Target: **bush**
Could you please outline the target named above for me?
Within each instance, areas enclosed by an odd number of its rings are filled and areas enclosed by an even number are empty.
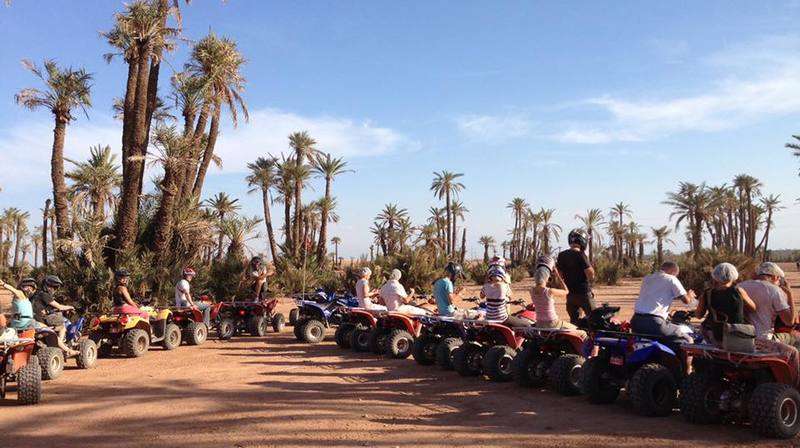
[[[629,267],[628,272],[628,276],[635,278],[641,278],[653,272],[654,270],[652,265],[645,262],[637,263]]]
[[[611,286],[619,284],[620,279],[623,277],[623,270],[619,263],[610,260],[606,258],[599,258],[595,260],[594,266],[597,282]]]
[[[443,273],[444,266],[439,264],[432,254],[422,249],[414,249],[395,255],[377,258],[370,266],[373,272],[371,283],[373,287],[378,287],[384,283],[392,269],[399,269],[402,273],[401,283],[408,289],[413,288],[419,293],[432,293],[432,285]],[[353,272],[357,280],[357,268]]]
[[[479,285],[483,284],[486,280],[486,274],[488,270],[488,264],[480,262],[472,263],[465,267],[465,273],[468,279]]]
[[[315,262],[306,264],[305,269],[298,267],[291,263],[282,263],[279,267],[279,275],[276,276],[276,289],[285,294],[291,294],[312,291],[318,288],[321,288],[327,291],[340,291],[347,288],[342,274],[329,268],[327,264],[320,266]]]
[[[528,276],[528,272],[526,266],[518,266],[510,269],[509,273],[512,282],[519,282],[523,280]]]
[[[705,250],[701,252],[696,259],[690,254],[684,255],[675,260],[680,265],[680,272],[678,276],[686,289],[692,289],[699,294],[703,291],[711,287],[711,272],[716,265],[723,262],[728,262],[736,266],[739,273],[739,281],[748,279],[753,276],[757,262],[752,258],[742,254],[737,253],[733,254],[722,251]]]

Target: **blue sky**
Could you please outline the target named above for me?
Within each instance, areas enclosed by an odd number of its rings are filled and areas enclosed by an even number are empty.
[[[205,0],[182,6],[185,37],[197,40],[210,30],[235,39],[249,62],[243,71],[248,81],[245,97],[252,114],[250,123],[225,128],[218,146],[224,165],[207,179],[205,194],[226,191],[242,199],[245,214],[260,214],[260,198],[247,195],[243,180],[245,164],[260,155],[285,151],[288,132],[308,129],[318,141],[320,149],[345,156],[356,173],[343,175],[334,185],[342,221],[332,231],[343,239],[342,256],[356,256],[368,250],[370,220],[386,202],[395,202],[409,210],[416,223],[425,220],[427,208],[438,203],[428,190],[433,171],[445,169],[464,173],[469,252],[478,254],[477,237],[486,233],[501,241],[512,222],[504,204],[519,195],[536,207],[557,208],[556,219],[566,230],[577,225],[573,215],[595,206],[606,210],[616,201],[631,203],[635,220],[647,227],[668,224],[669,211],[660,201],[682,180],[720,184],[745,171],[763,180],[769,193],[780,194],[788,207],[777,216],[773,247],[800,247],[797,171],[800,165],[782,145],[800,130],[800,36],[796,29],[799,2],[462,2],[357,2]],[[61,64],[86,67],[95,76],[93,108],[70,126],[67,136],[67,156],[81,158],[92,144],[103,143],[119,150],[120,126],[111,117],[111,102],[123,93],[126,69],[120,61],[107,65],[100,56],[109,49],[97,32],[108,29],[121,1],[16,2],[0,10],[0,204],[38,211],[49,189],[48,164],[53,122],[47,112],[24,111],[13,103],[14,92],[37,83],[20,65],[20,59],[56,58]],[[188,44],[168,56],[169,64],[177,70],[185,63]],[[319,188],[306,194],[310,199],[323,192]]]

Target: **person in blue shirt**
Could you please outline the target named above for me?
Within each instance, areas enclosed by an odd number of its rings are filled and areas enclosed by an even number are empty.
[[[18,331],[34,328],[44,327],[44,325],[39,323],[34,320],[33,306],[28,297],[34,293],[36,289],[36,281],[32,278],[24,278],[18,285],[17,289],[0,279],[0,286],[10,292],[14,297],[12,303],[12,318],[9,326]]]
[[[438,315],[443,316],[452,316],[457,311],[453,301],[458,298],[464,287],[455,288],[454,283],[459,276],[463,276],[463,268],[458,264],[450,261],[445,268],[446,275],[435,282],[433,286],[433,292],[436,302]]]

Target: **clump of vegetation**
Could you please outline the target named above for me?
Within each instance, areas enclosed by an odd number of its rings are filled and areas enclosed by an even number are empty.
[[[757,262],[753,258],[743,254],[735,253],[730,253],[726,251],[704,250],[697,257],[682,256],[677,259],[680,269],[679,278],[687,290],[694,289],[698,294],[711,287],[711,273],[716,265],[723,262],[727,262],[736,266],[739,273],[739,281],[748,279],[753,276]]]
[[[596,275],[596,281],[599,283],[611,286],[619,284],[619,282],[622,278],[624,273],[622,268],[619,263],[605,258],[601,258],[595,261],[594,267]]]

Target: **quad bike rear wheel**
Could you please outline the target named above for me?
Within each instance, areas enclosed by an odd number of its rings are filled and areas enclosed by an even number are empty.
[[[235,325],[233,319],[226,317],[221,319],[217,327],[217,335],[220,340],[228,340],[232,338],[235,332]]]
[[[496,345],[487,349],[485,354],[482,359],[483,371],[491,381],[500,382],[505,382],[510,381],[513,377],[513,371],[512,366],[513,360],[516,354],[516,350],[506,345]]]
[[[644,416],[667,416],[671,414],[677,399],[677,383],[673,375],[667,367],[656,363],[648,363],[637,369],[628,383],[628,395],[636,412]]]
[[[132,358],[140,357],[146,353],[149,347],[150,343],[149,335],[143,329],[134,328],[126,332],[121,341],[121,348],[125,356]]]
[[[38,357],[30,357],[27,364],[17,372],[17,385],[18,403],[25,405],[32,405],[40,402],[42,395],[42,370],[39,363]]]
[[[691,423],[700,424],[710,424],[722,422],[722,415],[718,405],[720,396],[724,390],[719,373],[712,370],[702,370],[698,369],[686,377],[682,383],[680,395],[680,409],[684,419]]]
[[[590,403],[597,404],[609,404],[614,402],[618,397],[620,390],[620,386],[612,382],[609,377],[610,371],[608,358],[604,357],[594,357],[585,362],[581,370],[581,378],[580,382],[582,391],[587,396]]]
[[[435,360],[440,369],[445,370],[454,370],[453,361],[453,352],[462,345],[462,341],[460,338],[452,337],[446,337],[437,346]]]
[[[166,350],[173,350],[180,346],[181,342],[181,336],[182,336],[180,327],[173,323],[171,323],[166,326],[164,338],[161,343],[162,347]]]
[[[262,337],[266,335],[267,329],[267,319],[263,316],[251,316],[247,321],[247,326],[248,332],[251,336]]]
[[[190,322],[187,326],[184,332],[183,339],[190,345],[202,345],[206,340],[208,336],[208,328],[205,323],[199,322]]]
[[[486,348],[475,342],[466,342],[453,351],[453,366],[458,374],[465,377],[478,376],[481,372],[483,355],[484,355]]]
[[[386,342],[388,334],[386,330],[377,328],[373,328],[369,333],[368,351],[373,353],[379,355],[386,353]]]
[[[286,320],[285,316],[281,313],[276,313],[272,319],[271,325],[274,332],[278,333],[282,332],[286,325]]]
[[[564,354],[553,361],[548,371],[548,380],[551,388],[560,394],[566,396],[578,395],[580,392],[580,370],[585,360],[582,356],[575,354]]]
[[[59,377],[63,372],[65,363],[64,354],[61,349],[54,347],[44,347],[38,350],[37,355],[41,368],[42,378],[44,380],[53,380]]]
[[[439,338],[429,334],[424,334],[414,340],[412,351],[412,356],[417,363],[421,365],[432,365],[436,359],[436,352],[439,342]]]
[[[341,348],[346,349],[351,347],[351,334],[354,330],[354,326],[350,324],[343,324],[338,326],[335,332],[335,340],[337,345]]]
[[[295,326],[298,320],[299,316],[299,308],[293,308],[289,313],[289,325],[291,326]]]
[[[88,369],[93,368],[96,364],[98,356],[98,348],[96,343],[90,339],[82,339],[78,345],[78,351],[79,353],[76,358],[76,363],[79,368],[84,369]]]
[[[767,437],[785,439],[794,438],[800,431],[800,393],[794,388],[788,385],[777,383],[764,383],[757,386],[751,396],[749,404],[750,419],[754,429],[760,434]]]
[[[303,319],[296,322],[295,323],[293,327],[293,332],[295,337],[298,341],[302,342],[304,341],[301,329],[302,325],[306,322],[306,319]]]
[[[317,344],[323,341],[325,336],[325,327],[323,323],[316,319],[311,319],[304,322],[300,327],[300,331],[302,335],[302,339],[306,342],[312,344]]]
[[[369,342],[370,330],[365,328],[361,326],[357,326],[351,333],[350,342],[351,347],[354,351],[359,352],[365,352],[369,351]]]
[[[396,359],[407,359],[411,354],[414,342],[414,338],[408,331],[401,329],[393,329],[386,335],[385,342],[385,351],[392,357]]]
[[[546,378],[546,373],[550,365],[547,357],[541,355],[538,350],[534,348],[526,347],[515,356],[512,367],[515,381],[520,385],[524,387],[539,387],[545,384]]]

